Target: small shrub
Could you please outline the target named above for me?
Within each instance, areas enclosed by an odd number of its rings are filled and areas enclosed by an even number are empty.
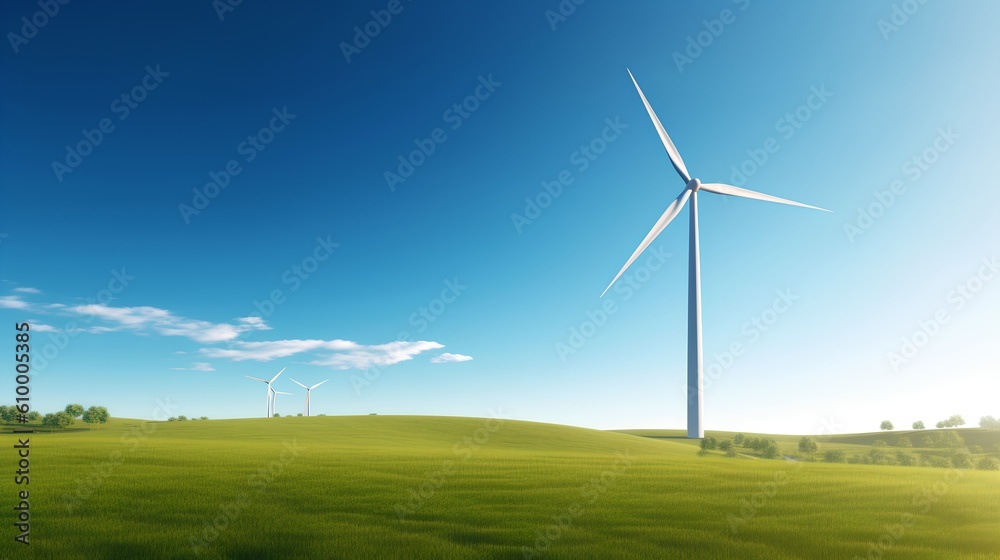
[[[920,464],[923,466],[939,468],[948,468],[952,466],[952,463],[947,458],[934,455],[920,455]]]
[[[846,453],[842,450],[827,450],[824,455],[824,461],[831,463],[844,463],[846,460]]]
[[[971,454],[966,450],[962,450],[951,456],[952,466],[956,468],[971,468],[973,465]]]
[[[983,448],[979,445],[973,445],[969,447],[969,452],[973,454],[980,454],[984,452]]]
[[[818,451],[818,445],[816,441],[812,438],[807,436],[803,436],[798,443],[798,451],[805,453],[810,453]]]
[[[897,451],[896,456],[896,463],[901,466],[915,466],[917,463],[917,459],[912,454],[902,451]]]
[[[976,468],[982,470],[1000,470],[1000,460],[993,457],[982,457],[976,464]]]
[[[742,444],[743,444],[745,437],[743,433],[738,433],[734,436],[733,443],[738,446]]]
[[[896,446],[903,448],[912,448],[912,443],[910,439],[906,436],[902,436],[896,439]]]

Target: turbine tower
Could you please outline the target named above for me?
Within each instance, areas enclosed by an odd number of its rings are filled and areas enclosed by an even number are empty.
[[[311,387],[307,387],[307,386],[293,379],[290,380],[307,390],[307,394],[306,392],[305,406],[304,410],[307,417],[310,416],[310,397],[311,391],[329,380],[329,379],[323,381]]]
[[[667,208],[620,271],[601,295],[602,298],[628,268],[682,210],[686,202],[690,199],[689,263],[688,286],[688,338],[687,355],[688,375],[687,386],[688,438],[700,438],[704,437],[703,416],[703,376],[700,263],[698,228],[697,196],[699,191],[786,204],[830,212],[824,209],[722,183],[703,183],[697,178],[692,179],[678,151],[629,70],[629,74],[661,140],[673,167],[686,184],[681,193]]]
[[[272,416],[273,418],[276,398],[276,395],[279,394],[291,395],[292,393],[277,391],[272,389],[271,401],[272,409],[271,407]]]
[[[272,384],[281,374],[286,368],[282,368],[270,381],[250,376],[244,376],[250,379],[266,383],[267,387],[266,417],[273,417],[273,398],[274,389],[272,388]]]

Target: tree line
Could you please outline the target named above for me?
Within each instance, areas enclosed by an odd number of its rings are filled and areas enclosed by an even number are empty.
[[[68,404],[63,411],[43,415],[37,411],[31,411],[23,415],[28,423],[40,423],[44,426],[54,428],[65,428],[75,423],[79,419],[91,426],[105,424],[110,418],[107,408],[102,406],[92,406],[86,409],[80,404]],[[21,414],[15,406],[0,405],[0,419],[5,423],[12,423],[19,422],[18,418]]]

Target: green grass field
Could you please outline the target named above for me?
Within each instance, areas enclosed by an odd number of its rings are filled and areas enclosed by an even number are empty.
[[[31,435],[31,547],[15,544],[16,529],[8,520],[0,558],[256,558],[463,559],[467,558],[638,559],[843,559],[864,558],[1000,560],[1000,471],[862,465],[698,455],[695,443],[668,431],[621,433],[509,420],[434,417],[364,416],[230,420],[158,423],[114,419],[101,429]],[[15,437],[7,426],[3,439],[8,468],[2,502],[11,521],[19,487],[14,485]],[[862,449],[884,434],[855,434],[821,442],[821,448]],[[958,432],[986,448],[1000,441],[1000,433],[967,428]],[[794,454],[798,436],[775,436],[784,453]],[[733,434],[710,433],[721,440]]]

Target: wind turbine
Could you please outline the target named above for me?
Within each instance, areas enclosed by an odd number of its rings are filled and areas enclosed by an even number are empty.
[[[824,209],[722,183],[703,183],[697,178],[692,179],[678,151],[630,71],[629,74],[650,117],[674,168],[686,184],[681,193],[667,208],[620,271],[601,295],[602,298],[628,268],[682,210],[685,204],[690,200],[689,263],[688,288],[688,375],[687,388],[688,438],[701,438],[705,435],[702,422],[703,396],[703,374],[699,239],[698,232],[697,195],[699,191],[787,204],[830,212]]]
[[[293,379],[290,380],[306,389],[305,410],[305,414],[307,417],[310,416],[310,397],[311,391],[329,380],[329,379],[323,381],[311,387],[307,387],[307,386]]]
[[[272,416],[273,418],[276,396],[278,394],[280,394],[291,395],[292,393],[277,391],[272,389],[271,401],[272,405]]]
[[[281,374],[286,368],[282,368],[270,381],[263,379],[250,376],[245,376],[245,377],[262,382],[266,383],[267,385],[266,417],[272,417],[273,413],[273,394],[274,390],[271,385]]]

